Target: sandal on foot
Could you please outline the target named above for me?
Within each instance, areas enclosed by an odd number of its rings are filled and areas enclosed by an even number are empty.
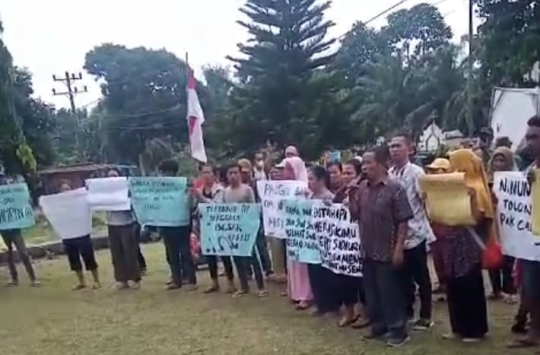
[[[220,289],[218,285],[214,285],[210,286],[202,292],[205,294],[208,294],[215,293],[219,292]]]
[[[301,301],[296,305],[296,309],[301,311],[309,309],[311,306],[312,305],[308,302],[304,301]]]
[[[241,290],[237,291],[231,296],[234,298],[241,298],[248,294],[250,292],[246,291]]]
[[[356,322],[358,318],[350,317],[342,317],[338,323],[337,325],[341,328],[346,327]]]
[[[73,285],[72,290],[76,291],[81,290],[86,288],[86,285],[84,284],[78,284],[74,286]]]
[[[356,329],[362,329],[367,327],[370,325],[370,321],[361,317],[358,317],[355,321],[350,324],[351,328]]]

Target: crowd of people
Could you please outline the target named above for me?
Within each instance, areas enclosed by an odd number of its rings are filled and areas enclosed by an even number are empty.
[[[301,313],[310,309],[314,316],[336,316],[338,327],[369,328],[364,338],[383,340],[390,347],[400,347],[410,339],[409,330],[427,331],[434,326],[432,308],[434,294],[441,294],[447,304],[451,332],[443,337],[469,343],[481,341],[490,331],[482,265],[482,248],[475,235],[480,236],[484,242],[498,240],[496,224],[496,204],[491,185],[494,172],[519,170],[517,160],[509,147],[501,146],[493,150],[464,148],[454,150],[424,167],[412,163],[413,142],[407,134],[395,134],[387,145],[375,147],[346,162],[330,162],[324,166],[306,164],[294,146],[286,147],[283,159],[270,166],[264,155],[256,154],[254,164],[246,158],[227,166],[224,182],[213,165],[202,165],[201,176],[191,187],[190,200],[194,218],[188,226],[159,228],[170,269],[167,290],[186,289],[194,292],[197,288],[196,268],[191,243],[193,234],[198,235],[197,208],[198,203],[255,203],[260,201],[255,183],[259,180],[296,180],[308,183],[310,199],[343,204],[348,207],[354,220],[358,223],[362,248],[363,277],[336,274],[320,265],[300,263],[287,256],[285,240],[265,237],[261,228],[251,257],[229,257],[205,256],[211,281],[204,293],[221,292],[219,265],[221,261],[226,281],[224,292],[240,298],[250,292],[250,278],[254,277],[259,298],[267,295],[266,281],[286,285],[282,293]],[[506,255],[500,268],[488,270],[493,292],[488,298],[501,299],[510,304],[520,304],[511,331],[524,335],[508,346],[516,348],[537,347],[540,343],[540,262],[516,259]],[[471,236],[471,226],[447,226],[429,220],[419,180],[426,174],[441,174],[449,172],[463,172],[469,192],[471,209],[476,223]],[[136,228],[136,220],[131,212],[108,212],[107,218],[114,276],[119,289],[139,288],[142,274],[141,255]],[[86,270],[91,272],[94,288],[101,287],[90,235],[64,242],[71,270],[76,273],[78,282],[74,289],[86,288],[82,260]],[[39,286],[20,231],[1,231],[8,250],[8,263],[11,276],[10,287],[19,284],[13,257],[13,245],[17,248],[33,286]],[[529,119],[526,140],[535,162],[523,170],[531,180],[540,160],[540,116]],[[180,172],[176,161],[168,160],[159,165],[162,176],[177,176]],[[431,280],[428,252],[432,255],[438,283]],[[62,184],[61,191],[72,189],[68,184]],[[111,171],[109,176],[118,176],[117,172]]]

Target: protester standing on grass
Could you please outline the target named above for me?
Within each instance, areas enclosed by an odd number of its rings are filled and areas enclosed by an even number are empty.
[[[414,309],[416,290],[417,286],[420,296],[420,310],[419,318],[414,321],[413,329],[418,330],[427,330],[433,326],[432,315],[432,286],[428,266],[427,245],[436,240],[426,215],[419,180],[425,174],[422,168],[410,162],[410,154],[413,149],[410,137],[405,134],[398,134],[393,137],[390,143],[390,151],[392,167],[389,171],[389,176],[400,182],[406,191],[408,200],[413,212],[413,218],[409,220],[408,234],[404,245],[403,288],[406,295],[407,316],[409,320],[414,320],[415,314]]]
[[[359,329],[366,327],[369,323],[365,310],[365,293],[363,287],[363,277],[358,277],[340,274],[336,274],[336,292],[338,296],[338,303],[343,305],[343,315],[338,324],[339,327],[351,326],[352,328]],[[345,194],[345,198],[341,200],[339,192],[335,194],[334,202],[349,205],[349,194],[357,187],[362,171],[362,166],[359,160],[353,159],[347,162],[343,165],[342,178]]]
[[[277,282],[282,283],[287,283],[286,256],[286,241],[287,240],[273,237],[270,237],[270,249],[272,257],[274,272],[274,277]],[[283,171],[284,165],[278,164],[271,168],[269,176],[271,180],[276,181],[283,180]]]
[[[266,238],[264,235],[264,232],[262,222],[262,215],[261,217],[261,225],[259,229],[256,241],[256,246],[260,262],[267,278],[271,279],[273,276],[272,263],[269,254]],[[238,164],[241,168],[241,177],[242,183],[247,185],[251,187],[254,193],[256,203],[260,203],[260,199],[257,188],[256,184],[256,180],[253,179],[254,173],[251,163],[248,159],[239,159]]]
[[[41,284],[37,278],[34,271],[27,248],[20,229],[12,229],[10,230],[2,230],[0,233],[7,248],[7,261],[11,278],[5,286],[12,287],[18,286],[19,282],[13,247],[14,246],[17,248],[17,253],[25,268],[29,277],[32,287],[39,287]],[[8,183],[7,177],[0,166],[0,185],[7,185]]]
[[[359,221],[361,242],[365,255],[363,269],[368,317],[371,323],[371,330],[365,339],[385,339],[389,347],[397,347],[406,343],[409,339],[406,326],[405,302],[401,278],[404,259],[404,246],[408,231],[408,222],[414,216],[405,190],[400,183],[389,178],[387,171],[387,166],[389,158],[387,147],[377,147],[366,152],[363,156],[363,169],[366,179],[350,193],[349,207],[353,218]]]
[[[465,173],[465,182],[469,188],[471,209],[477,224],[473,227],[464,226],[448,227],[448,234],[444,240],[444,253],[446,292],[450,321],[452,333],[445,335],[445,339],[459,339],[466,343],[477,342],[484,338],[488,331],[487,309],[482,271],[482,252],[478,242],[473,237],[473,232],[485,240],[493,237],[490,232],[494,214],[493,204],[482,160],[469,149],[459,149],[449,154],[452,171]]]
[[[132,211],[127,211],[111,211],[107,212],[107,222],[108,228],[109,244],[114,272],[114,276],[117,283],[116,287],[120,290],[130,288],[129,281],[132,282],[131,287],[135,289],[140,289],[141,271],[138,259],[140,251],[139,244],[139,240],[136,234],[136,229],[135,222]],[[121,176],[117,170],[110,170],[108,176],[113,178]]]
[[[199,203],[220,203],[223,201],[224,189],[216,180],[216,170],[210,165],[206,164],[201,168],[202,176],[202,184],[201,188],[195,191]],[[205,257],[207,262],[212,283],[210,287],[205,290],[204,293],[212,293],[220,291],[218,268],[218,256],[212,255],[206,255]],[[223,264],[228,283],[228,286],[226,292],[231,294],[235,292],[233,268],[231,258],[227,256],[220,257]]]
[[[237,256],[233,257],[234,262],[236,267],[240,284],[240,289],[232,296],[237,297],[243,296],[250,293],[248,276],[250,267],[254,273],[258,289],[258,297],[264,297],[268,294],[265,288],[261,265],[256,255],[258,249],[254,246],[253,255],[245,257]],[[223,194],[223,203],[255,203],[255,195],[253,189],[248,185],[242,183],[241,174],[241,167],[237,164],[232,164],[227,168],[228,185]]]
[[[315,308],[313,314],[317,316],[328,314],[335,314],[339,311],[338,296],[335,292],[336,288],[335,286],[336,278],[333,272],[319,264],[307,264],[308,272]],[[334,194],[329,190],[330,184],[330,178],[326,169],[321,166],[316,166],[310,169],[308,176],[308,184],[311,192],[310,197],[311,200],[318,200],[322,201],[326,204],[331,204],[334,198]]]
[[[540,261],[519,260],[519,265],[522,271],[523,293],[525,304],[530,313],[530,327],[526,336],[516,341],[510,346],[514,348],[532,348],[540,346]],[[537,169],[540,169],[540,116],[533,116],[528,122],[526,137],[527,144],[534,158],[534,162],[527,170],[528,179],[530,184],[537,184],[536,179]]]
[[[167,259],[171,272],[172,282],[167,285],[168,290],[181,289],[183,282],[182,267],[187,281],[186,291],[192,291],[196,290],[196,271],[195,266],[191,252],[190,244],[191,230],[191,221],[186,225],[171,227],[160,227],[159,230],[165,245]],[[178,163],[173,160],[165,160],[160,165],[159,169],[162,176],[169,177],[173,177],[177,176],[179,168]],[[187,204],[191,208],[192,202]]]
[[[78,282],[73,288],[75,290],[80,290],[86,288],[86,286],[81,259],[84,263],[85,270],[91,273],[93,280],[92,288],[97,289],[101,288],[98,270],[98,265],[96,261],[92,240],[90,235],[86,235],[81,237],[66,239],[62,240],[68,259],[71,270],[75,272]],[[60,192],[66,192],[72,190],[70,185],[67,181],[61,182]]]
[[[447,234],[447,227],[438,223],[432,221],[431,226],[436,239],[430,246],[434,266],[438,281],[438,287],[432,292],[435,294],[446,294],[446,288],[444,264],[444,240]],[[431,164],[426,167],[428,174],[445,174],[451,171],[450,163],[448,159],[440,158],[436,158]],[[442,296],[439,300],[445,300]]]
[[[313,295],[310,283],[307,264],[298,262],[287,256],[287,268],[288,290],[287,292],[290,299],[295,303],[298,310],[304,310],[309,308],[313,300]],[[284,164],[283,179],[286,180],[308,181],[308,173],[304,161],[297,156],[292,156],[285,159]]]
[[[503,298],[506,303],[514,304],[517,303],[517,292],[514,279],[512,275],[515,261],[515,258],[510,256],[505,255],[503,264],[499,269],[493,270],[489,270],[489,275],[492,287],[492,294],[490,298],[495,300]],[[496,172],[517,171],[516,163],[513,152],[508,148],[504,146],[496,148],[489,162],[488,171],[488,179],[491,188],[493,184],[493,176]],[[496,208],[496,203],[495,204],[494,208]]]

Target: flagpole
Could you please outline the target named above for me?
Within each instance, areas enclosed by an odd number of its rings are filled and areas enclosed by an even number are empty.
[[[187,84],[189,80],[190,70],[191,70],[189,66],[189,55],[187,51],[185,53],[186,75],[186,82]],[[188,133],[188,138],[189,154],[191,157],[191,158],[195,160],[193,157],[192,153],[191,144],[191,138],[189,135],[189,131]],[[188,127],[189,125],[189,120],[188,122]],[[186,88],[187,90],[187,86],[186,84]],[[188,109],[189,111],[189,106]]]

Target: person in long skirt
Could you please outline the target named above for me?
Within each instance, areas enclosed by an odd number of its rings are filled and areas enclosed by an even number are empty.
[[[290,299],[295,303],[298,310],[304,310],[310,308],[313,300],[313,295],[310,283],[307,264],[298,262],[287,256],[287,284],[288,288],[287,293]],[[283,163],[284,164],[283,179],[288,180],[308,181],[308,172],[302,159],[297,156],[292,156],[285,159]]]
[[[488,326],[487,309],[482,271],[481,257],[482,253],[477,241],[473,237],[474,232],[485,239],[493,238],[491,224],[494,217],[494,210],[485,170],[481,159],[468,149],[461,149],[450,153],[450,162],[452,171],[465,173],[465,181],[469,189],[471,202],[471,210],[477,222],[475,227],[449,227],[445,236],[443,251],[447,302],[452,333],[443,336],[447,339],[460,339],[467,343],[480,341],[488,332]]]
[[[336,275],[330,270],[319,264],[308,264],[308,270],[309,278],[316,308],[312,315],[324,315],[328,313],[337,313],[339,309],[337,294],[334,292],[336,288],[335,285],[337,281]],[[320,166],[314,166],[309,173],[309,188],[311,192],[310,199],[315,200],[321,200],[327,203],[332,203],[334,196],[329,189],[329,175],[326,169]]]
[[[116,287],[119,291],[131,287],[135,289],[140,289],[141,273],[141,268],[139,262],[139,256],[140,250],[139,243],[139,239],[136,232],[135,220],[132,211],[111,211],[107,212],[107,216],[108,232],[111,256],[114,272],[114,276],[117,283]],[[112,178],[121,176],[117,170],[110,170],[108,176]],[[131,286],[128,282],[132,282]]]

